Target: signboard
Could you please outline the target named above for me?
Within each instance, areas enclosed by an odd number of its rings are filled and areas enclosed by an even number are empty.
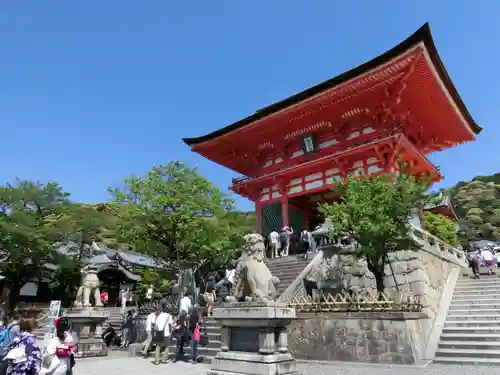
[[[20,296],[37,296],[38,287],[38,283],[32,282],[28,282],[21,288],[20,292]]]
[[[47,318],[49,322],[46,326],[47,331],[44,335],[44,348],[46,348],[51,338],[54,337],[54,332],[55,334],[56,328],[54,322],[54,320],[58,318],[59,316],[61,305],[61,301],[59,300],[55,300],[50,302],[49,307],[48,317]]]
[[[315,152],[317,148],[316,139],[315,135],[313,134],[309,134],[302,137],[302,149],[305,155],[307,155]]]

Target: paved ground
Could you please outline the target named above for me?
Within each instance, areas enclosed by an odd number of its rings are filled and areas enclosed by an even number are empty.
[[[500,367],[476,366],[462,366],[430,365],[424,368],[407,366],[394,366],[376,365],[370,366],[350,364],[327,365],[299,363],[299,368],[303,375],[327,375],[331,374],[340,375],[379,375],[382,373],[385,375],[496,375],[500,374]],[[205,375],[209,365],[195,364],[195,365],[183,362],[173,363],[156,366],[144,359],[126,357],[119,355],[113,355],[109,357],[100,359],[86,359],[78,360],[74,370],[74,375],[94,375],[98,374],[113,375],[163,375],[167,374],[180,375]]]

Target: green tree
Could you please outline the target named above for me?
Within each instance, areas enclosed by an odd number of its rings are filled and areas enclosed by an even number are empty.
[[[368,268],[374,275],[378,292],[384,292],[384,272],[388,259],[387,253],[403,250],[417,250],[421,248],[413,238],[410,224],[413,214],[423,207],[430,199],[425,193],[428,186],[425,182],[417,182],[413,176],[401,174],[391,176],[383,175],[368,179],[360,179],[350,175],[346,181],[340,183],[336,190],[342,195],[340,203],[324,204],[319,208],[332,222],[332,235],[337,236],[343,233],[351,235],[359,244],[358,255],[366,259]]]
[[[54,250],[52,244],[58,236],[57,228],[51,225],[50,218],[64,211],[68,201],[68,196],[58,184],[53,182],[45,184],[19,180],[12,184],[8,184],[0,188],[0,251],[2,260],[0,264],[0,272],[8,282],[9,294],[6,312],[11,313],[18,303],[20,290],[26,282],[40,279],[46,268],[46,264],[54,261]]]
[[[451,245],[458,245],[457,224],[453,221],[442,215],[433,213],[426,210],[423,214],[424,219],[425,229],[430,233],[436,236],[441,239],[445,242]]]
[[[51,225],[56,228],[59,235],[59,242],[71,241],[78,245],[78,249],[77,253],[78,259],[89,258],[92,254],[88,253],[92,242],[102,242],[103,236],[106,232],[106,226],[109,226],[112,216],[104,212],[99,206],[76,203],[71,203],[66,206],[63,212],[50,216]]]
[[[155,167],[144,177],[130,177],[125,180],[123,189],[112,189],[113,199],[112,211],[118,216],[118,227],[117,232],[120,238],[130,244],[137,251],[142,251],[179,268],[191,267],[196,270],[208,264],[216,263],[221,259],[229,259],[234,252],[233,227],[226,220],[225,225],[217,225],[227,219],[233,208],[233,202],[223,194],[210,182],[198,174],[196,170],[177,162],[172,162],[166,165]]]
[[[140,271],[141,278],[136,286],[136,290],[138,294],[139,300],[143,304],[146,300],[146,296],[148,291],[151,286],[153,286],[153,294],[152,298],[156,300],[166,295],[171,291],[172,283],[168,278],[169,275],[163,270],[155,269],[144,269]]]
[[[60,254],[55,255],[57,267],[53,272],[51,272],[48,278],[48,286],[56,295],[60,296],[61,300],[63,306],[71,306],[71,303],[76,295],[76,292],[81,283],[82,276],[81,271],[83,265],[78,255],[71,256],[67,256]]]

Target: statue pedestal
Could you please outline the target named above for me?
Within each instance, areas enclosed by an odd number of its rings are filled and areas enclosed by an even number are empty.
[[[102,328],[103,323],[108,319],[108,312],[99,308],[91,307],[89,308],[78,308],[68,309],[64,314],[69,320],[72,327],[72,334],[76,348],[75,357],[80,358],[108,356],[108,351],[102,338],[103,329]]]
[[[295,309],[287,307],[285,304],[273,302],[268,303],[250,302],[225,303],[213,310],[213,317],[222,324],[221,343],[221,350],[212,361],[208,375],[266,375],[273,374],[277,375],[298,374],[296,367],[296,362],[288,350],[286,326],[296,318]]]

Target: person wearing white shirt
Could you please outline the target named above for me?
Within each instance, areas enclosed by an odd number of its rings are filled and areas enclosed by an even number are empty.
[[[179,315],[185,314],[187,316],[192,307],[192,303],[191,298],[187,295],[182,298],[181,299],[179,303]]]
[[[129,296],[129,289],[122,289],[121,294],[121,300],[122,314],[124,314],[125,313],[128,300]]]
[[[156,334],[160,333],[163,337],[161,339],[157,338],[155,340],[156,345],[155,354],[155,363],[157,366],[160,362],[160,353],[162,348],[164,349],[162,362],[164,363],[168,362],[169,351],[169,347],[171,342],[171,338],[173,323],[173,318],[171,314],[167,311],[162,311],[156,318],[156,322],[155,326],[156,330]]]
[[[232,287],[234,283],[236,275],[236,271],[234,267],[230,266],[232,267],[227,269],[226,268],[225,277],[229,284],[229,289],[232,290]]]
[[[280,246],[279,233],[275,230],[273,230],[269,235],[270,244],[271,248],[271,259],[276,258],[278,257]]]
[[[488,249],[486,247],[481,253],[481,260],[487,268],[488,270],[488,274],[491,275],[493,271],[493,268],[494,260],[492,252]]]
[[[151,301],[153,297],[153,285],[150,285],[150,286],[147,291],[146,294],[146,299],[149,301]]]
[[[152,333],[152,328],[156,323],[157,316],[159,315],[159,311],[155,312],[153,312],[149,314],[146,320],[145,331],[146,329],[147,336],[146,340],[143,343],[143,347],[142,355],[146,357],[153,340]]]

